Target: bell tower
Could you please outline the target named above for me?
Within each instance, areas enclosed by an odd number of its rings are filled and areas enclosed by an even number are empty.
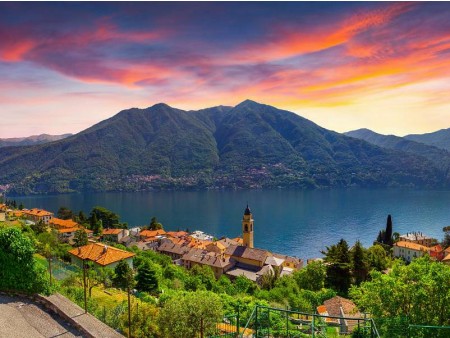
[[[243,245],[247,247],[252,248],[254,247],[254,231],[253,227],[254,225],[254,221],[252,217],[252,214],[247,203],[247,206],[244,212],[242,223],[243,241]]]

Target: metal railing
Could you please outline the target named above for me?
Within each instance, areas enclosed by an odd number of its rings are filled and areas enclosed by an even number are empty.
[[[313,314],[285,309],[281,309],[262,306],[256,306],[242,331],[240,333],[239,337],[244,338],[261,338],[265,337],[276,338],[304,338],[308,337],[315,338],[349,337],[349,336],[361,338],[380,338],[376,325],[372,318],[364,317],[342,317]]]

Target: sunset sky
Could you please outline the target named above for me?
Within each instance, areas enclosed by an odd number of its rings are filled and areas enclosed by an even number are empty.
[[[76,133],[129,107],[145,108],[161,101],[180,109],[198,109],[218,105],[235,105],[247,98],[295,112],[326,128],[341,132],[364,127],[380,132],[400,135],[429,132],[450,127],[450,3],[342,2],[234,3],[123,3],[18,3],[0,3],[0,138],[42,134]]]

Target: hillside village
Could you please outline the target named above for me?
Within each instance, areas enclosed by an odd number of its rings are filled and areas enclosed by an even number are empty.
[[[4,204],[0,204],[0,221],[11,219],[24,218],[27,224],[42,222],[57,232],[60,241],[73,245],[76,232],[81,230],[85,232],[90,242],[87,247],[92,249],[92,253],[87,254],[85,248],[69,251],[75,263],[81,258],[87,258],[100,265],[113,267],[122,259],[121,250],[109,245],[120,244],[130,248],[135,246],[141,250],[153,250],[171,257],[174,264],[190,269],[195,265],[209,266],[213,271],[217,279],[224,274],[232,279],[238,276],[242,275],[255,282],[259,281],[263,275],[276,272],[281,276],[290,274],[294,271],[302,268],[304,263],[301,259],[277,253],[254,247],[254,220],[249,206],[245,207],[242,223],[242,237],[232,238],[225,237],[215,240],[212,236],[199,231],[189,233],[185,231],[166,231],[162,229],[151,230],[136,228],[127,229],[117,228],[105,228],[100,236],[94,236],[93,231],[70,219],[62,219],[55,217],[53,212],[36,208],[19,210],[10,208]],[[420,232],[412,232],[400,236],[393,246],[393,256],[409,262],[413,259],[427,254],[435,260],[450,265],[450,247],[444,248],[434,239]],[[94,248],[101,247],[104,252],[114,252],[113,257],[108,260],[109,264],[102,264],[105,255],[94,255]]]
[[[133,269],[139,254],[149,251],[159,253],[170,258],[171,263],[188,271],[207,267],[218,282],[224,278],[233,281],[243,277],[264,290],[264,284],[274,276],[278,278],[285,276],[297,278],[294,273],[305,270],[303,261],[299,258],[271,252],[254,246],[255,223],[249,205],[245,208],[241,222],[242,236],[234,238],[225,237],[217,239],[200,231],[167,231],[154,219],[155,224],[141,228],[103,228],[99,233],[71,219],[57,218],[52,212],[38,208],[26,209],[17,209],[5,204],[0,204],[0,222],[23,224],[31,226],[39,225],[56,233],[59,241],[67,244],[71,264],[80,267],[84,272],[87,261],[92,267],[116,269],[122,263]],[[420,232],[413,232],[398,236],[392,244],[392,253],[394,257],[399,258],[408,263],[415,259],[427,255],[434,261],[450,265],[450,247],[444,248],[434,239]],[[339,327],[339,333],[348,334],[358,329],[360,322],[365,315],[352,300],[343,297],[338,293],[325,298],[315,305],[313,312],[325,318],[328,326]],[[82,234],[87,240],[79,246],[78,238]],[[322,259],[310,260],[314,262]],[[234,327],[230,330],[239,330]],[[330,264],[325,261],[324,265]]]
[[[127,247],[135,246],[141,250],[152,250],[170,256],[175,264],[190,269],[196,265],[209,266],[218,280],[224,274],[232,279],[242,275],[258,283],[262,277],[267,274],[287,275],[303,267],[303,261],[298,258],[272,252],[254,247],[254,222],[252,214],[248,205],[245,209],[242,221],[242,237],[230,239],[226,237],[216,240],[211,236],[199,231],[190,233],[183,231],[167,231],[163,229],[151,230],[137,228],[127,229],[115,229],[105,228],[100,236],[94,236],[92,230],[87,229],[73,220],[65,220],[55,217],[53,213],[45,210],[35,208],[31,209],[16,210],[8,209],[3,203],[0,207],[4,215],[9,218],[24,217],[28,223],[36,223],[41,222],[56,230],[59,240],[73,245],[77,230],[86,232],[90,243],[85,246],[71,250],[72,263],[79,265],[82,260],[87,259],[98,265],[114,268],[120,260],[126,259],[131,266],[133,257],[123,253],[123,251],[112,246],[109,244],[121,244]]]

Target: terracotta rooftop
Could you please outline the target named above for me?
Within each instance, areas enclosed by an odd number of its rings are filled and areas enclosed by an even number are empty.
[[[121,233],[124,229],[103,229],[102,235],[117,235]]]
[[[48,216],[53,216],[53,213],[50,212],[42,209],[34,208],[33,209],[27,210],[23,210],[24,213],[28,215],[39,216],[39,217]]]
[[[70,219],[66,220],[61,219],[53,217],[49,222],[52,226],[53,225],[60,227],[71,228],[78,226],[78,223]]]
[[[341,315],[340,307],[341,309],[341,306],[344,313],[344,315],[348,315],[353,314],[357,312],[357,308],[355,304],[350,300],[339,296],[336,296],[326,301],[325,300],[323,305],[325,306],[327,311],[330,316],[340,317]]]
[[[154,237],[166,234],[166,232],[162,229],[158,229],[160,230],[144,230],[140,232],[140,236],[145,237]]]
[[[394,246],[410,249],[418,251],[428,251],[428,247],[421,245],[416,243],[403,241],[399,241],[399,242],[394,243]]]
[[[184,254],[182,258],[185,261],[189,261],[198,263],[204,265],[215,267],[223,268],[230,265],[230,261],[229,258],[226,258],[221,255],[218,255],[214,253],[205,251],[201,249],[197,249],[193,248]]]
[[[98,243],[93,243],[77,248],[75,248],[69,251],[70,254],[77,257],[82,260],[84,259],[89,260],[98,264],[104,266],[135,256],[135,254],[130,252],[118,249],[113,247]]]
[[[184,231],[168,231],[170,232],[166,232],[166,235],[170,237],[178,238],[180,237],[184,237],[188,235],[188,233]]]
[[[168,240],[161,243],[161,244],[158,249],[158,251],[163,252],[181,255],[184,255],[190,249],[186,245],[182,245],[176,244]]]

